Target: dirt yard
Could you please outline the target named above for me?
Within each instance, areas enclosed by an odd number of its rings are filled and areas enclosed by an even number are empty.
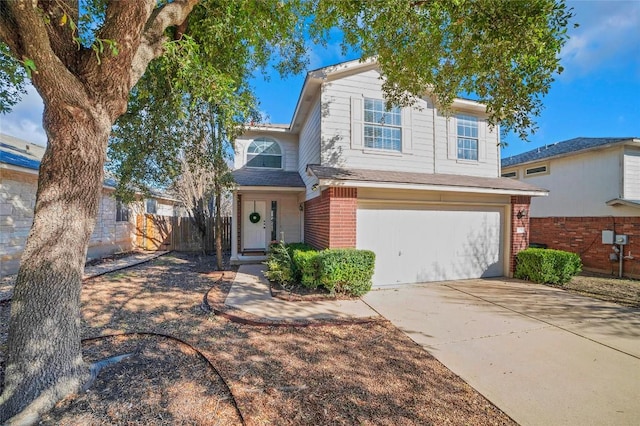
[[[87,391],[63,400],[41,420],[44,425],[162,424],[233,425],[320,425],[358,424],[365,425],[466,424],[481,425],[514,424],[507,416],[386,321],[363,324],[298,327],[255,326],[236,323],[202,308],[204,296],[209,291],[209,304],[222,306],[233,273],[227,272],[221,281],[221,273],[212,272],[213,258],[167,255],[149,263],[86,281],[82,293],[83,350],[87,363],[119,355],[128,357],[104,368]],[[2,372],[9,304],[0,302],[0,377]]]
[[[580,275],[575,277],[568,283],[560,287],[568,291],[606,301],[614,302],[626,306],[640,308],[640,280],[622,279],[608,275],[584,272]]]

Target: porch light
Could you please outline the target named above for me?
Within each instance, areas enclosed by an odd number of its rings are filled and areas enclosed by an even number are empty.
[[[316,191],[318,189],[319,185],[316,183],[317,184],[313,184],[311,187],[311,190],[314,191]]]
[[[527,216],[527,211],[526,209],[522,209],[520,210],[519,210],[516,216],[518,219],[522,219],[522,218]]]

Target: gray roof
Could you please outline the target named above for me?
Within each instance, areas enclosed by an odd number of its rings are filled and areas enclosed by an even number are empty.
[[[236,182],[240,186],[288,187],[304,188],[305,184],[297,171],[293,171],[271,170],[255,168],[247,168],[246,167],[233,171],[232,174]]]
[[[592,138],[580,137],[540,147],[530,151],[506,158],[501,160],[501,164],[503,168],[525,163],[537,161],[549,158],[610,145],[627,141],[632,141],[639,138],[631,137]]]
[[[527,191],[548,192],[548,191],[514,179],[497,177],[479,177],[464,175],[401,172],[376,170],[354,169],[349,170],[309,164],[309,168],[318,179],[353,181],[361,181],[381,183],[448,186],[491,189],[518,192]]]

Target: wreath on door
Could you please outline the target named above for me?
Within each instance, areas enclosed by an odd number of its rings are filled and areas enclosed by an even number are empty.
[[[249,215],[249,219],[251,223],[255,224],[259,222],[261,218],[260,214],[257,212],[256,211],[256,202],[254,199],[254,207],[253,212]]]
[[[258,212],[254,212],[250,214],[249,217],[250,222],[254,224],[259,222],[261,218],[260,214]]]

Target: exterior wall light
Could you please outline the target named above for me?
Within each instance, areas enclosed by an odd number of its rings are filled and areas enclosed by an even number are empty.
[[[522,219],[522,218],[527,216],[527,211],[526,209],[522,209],[520,210],[519,210],[516,216],[518,219]]]

